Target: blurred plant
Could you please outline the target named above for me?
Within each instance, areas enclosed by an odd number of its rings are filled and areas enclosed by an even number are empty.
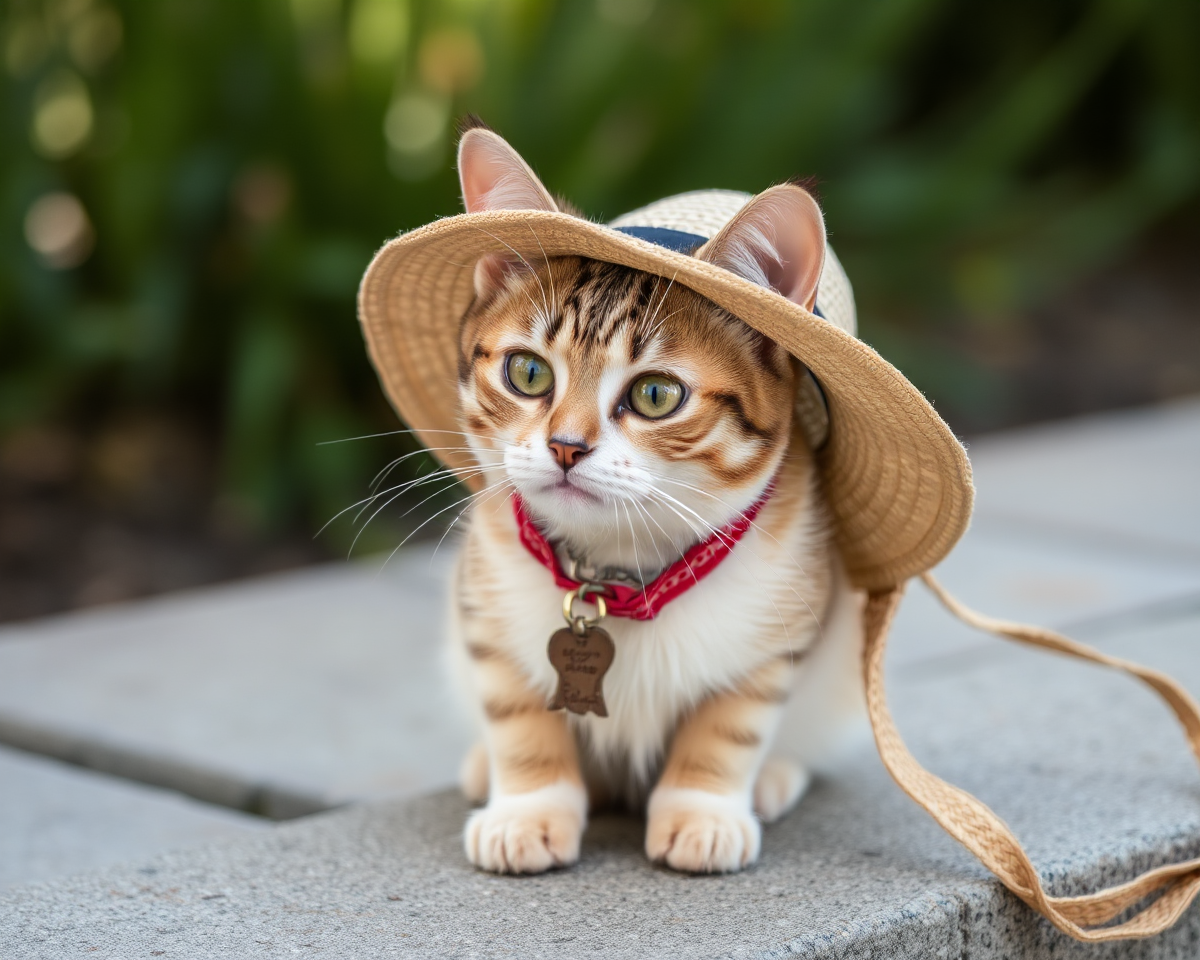
[[[216,421],[224,451],[222,508],[262,525],[322,520],[360,497],[379,450],[359,443],[317,446],[319,441],[394,428],[353,321],[355,286],[374,248],[392,234],[457,210],[451,151],[453,116],[477,111],[513,141],[552,186],[600,218],[672,192],[711,185],[754,190],[797,173],[819,175],[834,242],[857,285],[863,333],[952,411],[1004,404],[1003,381],[959,355],[931,348],[931,334],[955,322],[1002,327],[1070,279],[1114,256],[1200,191],[1200,8],[1191,0],[978,0],[703,0],[9,0],[3,16],[4,81],[0,131],[0,432],[34,421],[97,417],[123,407],[180,407]],[[396,470],[401,480],[429,467],[416,456]],[[396,456],[411,448],[401,435],[382,443]]]

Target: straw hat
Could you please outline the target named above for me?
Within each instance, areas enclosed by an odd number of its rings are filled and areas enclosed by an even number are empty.
[[[474,265],[485,255],[519,251],[526,257],[582,256],[630,267],[673,280],[708,298],[780,344],[809,368],[819,383],[828,409],[827,435],[818,453],[827,498],[835,518],[836,536],[853,583],[868,590],[882,591],[934,566],[949,552],[968,526],[973,498],[970,466],[963,447],[918,390],[876,352],[856,338],[853,294],[841,265],[828,248],[812,312],[771,290],[682,251],[714,236],[752,197],[743,193],[711,189],[662,199],[604,225],[550,209],[502,209],[451,216],[397,237],[380,249],[367,269],[359,291],[359,316],[373,363],[399,415],[429,447],[445,446],[445,431],[457,430],[457,328],[474,295]],[[470,455],[448,454],[439,458],[450,467],[471,467]],[[810,402],[798,411],[811,422],[814,405]]]

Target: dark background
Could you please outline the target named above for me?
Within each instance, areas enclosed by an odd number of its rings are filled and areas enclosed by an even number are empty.
[[[601,219],[675,191],[716,186],[754,191],[794,175],[817,175],[833,243],[856,286],[862,337],[908,373],[960,435],[1200,392],[1200,4],[1189,0],[326,0],[7,0],[2,16],[4,76],[0,90],[0,619],[12,619],[344,555],[358,529],[347,514],[314,539],[324,521],[362,497],[380,466],[413,449],[403,436],[324,444],[398,427],[366,360],[353,309],[357,282],[374,249],[393,234],[459,210],[452,160],[454,118],[476,111],[520,149],[551,187]],[[433,484],[382,512],[364,531],[354,553],[390,548],[457,494]],[[432,468],[424,454],[397,468],[397,482]]]

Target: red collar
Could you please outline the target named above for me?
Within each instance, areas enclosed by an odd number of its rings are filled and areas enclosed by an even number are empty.
[[[758,513],[774,491],[773,481],[761,497],[733,522],[706,540],[693,546],[680,558],[642,588],[612,583],[604,583],[608,614],[640,620],[653,619],[665,604],[685,592],[714,570],[729,553],[750,527]],[[512,503],[521,542],[535,559],[553,573],[557,586],[564,589],[576,589],[582,584],[566,575],[553,548],[528,514],[519,495],[513,494]]]

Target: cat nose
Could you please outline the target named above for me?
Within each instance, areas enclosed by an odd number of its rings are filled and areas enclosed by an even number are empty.
[[[575,442],[558,438],[553,438],[548,441],[548,446],[560,467],[566,472],[574,466],[585,456],[590,452],[590,448],[584,443]]]

